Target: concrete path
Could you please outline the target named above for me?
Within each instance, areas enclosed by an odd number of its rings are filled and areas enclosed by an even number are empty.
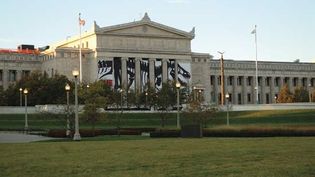
[[[31,142],[47,140],[55,139],[57,138],[43,137],[45,136],[34,135],[24,134],[16,132],[0,132],[0,143],[27,143]]]

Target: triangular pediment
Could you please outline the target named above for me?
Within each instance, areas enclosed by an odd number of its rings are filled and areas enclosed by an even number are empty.
[[[150,20],[150,18],[145,16],[142,20],[118,25],[111,26],[100,28],[97,31],[98,34],[103,34],[122,35],[143,36],[161,37],[180,38],[184,38],[193,39],[194,37],[194,30],[190,32],[183,31],[178,29],[167,26]]]

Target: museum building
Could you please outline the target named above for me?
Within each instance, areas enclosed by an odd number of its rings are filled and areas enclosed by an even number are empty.
[[[288,85],[292,92],[296,86],[302,86],[312,92],[315,86],[315,63],[285,62],[274,62],[258,61],[258,101],[256,95],[255,61],[224,60],[224,76],[221,81],[221,71],[220,60],[206,53],[196,53],[191,51],[191,41],[195,36],[195,28],[188,32],[177,29],[152,21],[146,13],[141,20],[123,24],[105,27],[99,27],[95,21],[91,30],[57,43],[49,45],[46,49],[41,51],[29,49],[25,50],[0,50],[0,87],[7,89],[9,85],[26,76],[31,72],[37,70],[45,72],[52,77],[56,74],[61,74],[73,79],[72,70],[81,68],[80,79],[85,83],[89,83],[99,80],[103,80],[115,89],[121,88],[140,92],[144,92],[149,85],[157,90],[161,89],[163,82],[176,81],[180,83],[182,87],[189,91],[195,91],[205,97],[205,103],[220,104],[221,96],[221,83],[223,79],[224,86],[224,94],[228,93],[230,102],[234,104],[253,104],[257,102],[264,104],[275,103],[279,91],[284,84]],[[79,57],[81,52],[81,67]]]

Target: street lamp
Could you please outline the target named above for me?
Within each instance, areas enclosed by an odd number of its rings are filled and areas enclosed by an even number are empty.
[[[228,92],[225,96],[227,105],[227,126],[229,126],[229,94]]]
[[[196,93],[195,92],[196,88],[197,87],[193,86],[193,99],[195,102],[196,98]]]
[[[24,129],[26,133],[28,130],[28,121],[27,106],[27,98],[28,90],[25,88],[23,92],[25,96],[25,126]]]
[[[79,71],[76,69],[72,71],[72,75],[74,76],[75,80],[75,133],[73,139],[73,140],[77,141],[81,140],[81,137],[79,132],[79,128],[78,111],[78,90],[77,86],[78,88],[77,78],[79,75]]]
[[[20,94],[20,107],[22,107],[22,93],[23,89],[21,88],[19,88]]]
[[[121,104],[120,105],[121,109],[121,113],[118,120],[118,136],[120,136],[120,123],[123,112],[123,91],[125,90],[122,89],[117,90],[121,93],[120,94],[121,98],[120,97],[121,101],[120,99]]]
[[[145,108],[147,108],[147,103],[148,99],[147,101],[148,93],[149,92],[145,92]]]
[[[180,124],[179,109],[179,90],[181,85],[178,81],[176,84],[177,92],[177,128],[180,128]]]
[[[69,137],[70,133],[70,126],[69,113],[70,109],[69,111],[69,97],[70,85],[68,84],[66,84],[65,88],[66,92],[67,104],[67,118],[66,122],[67,120],[67,125],[66,136]]]
[[[307,85],[309,86],[309,102],[312,102],[311,91],[311,84]]]

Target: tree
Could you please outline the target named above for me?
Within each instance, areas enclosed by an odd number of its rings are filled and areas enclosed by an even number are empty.
[[[159,110],[160,110],[161,126],[164,127],[165,125],[167,113],[171,110],[173,105],[175,105],[176,101],[176,97],[175,84],[173,83],[167,82],[169,83],[164,83],[162,84],[162,88],[161,90],[157,92],[156,104]]]
[[[278,96],[277,101],[279,103],[292,103],[293,101],[293,96],[291,92],[290,93],[289,88],[287,84],[285,84],[281,89]]]
[[[303,87],[299,86],[301,87],[296,87],[294,91],[293,97],[293,101],[296,102],[309,102],[309,94],[307,90]]]
[[[315,89],[312,93],[312,99],[311,97],[312,102],[315,102]]]

